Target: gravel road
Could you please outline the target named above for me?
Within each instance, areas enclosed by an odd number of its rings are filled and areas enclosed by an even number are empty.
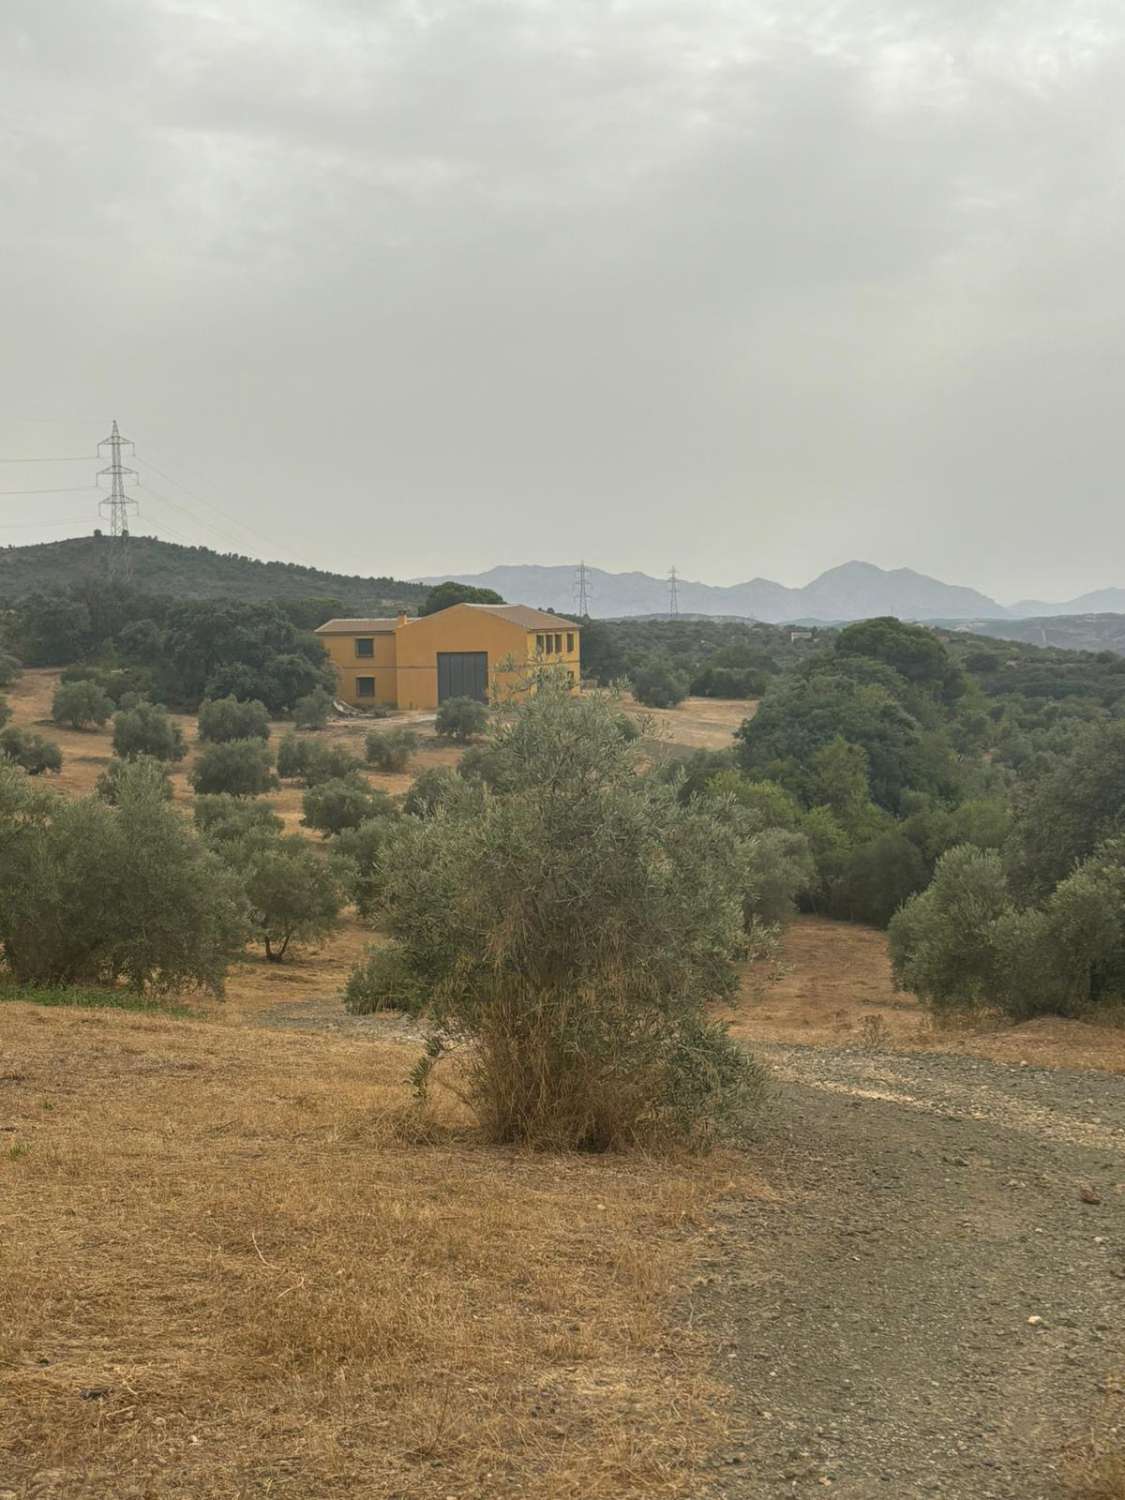
[[[778,1080],[762,1150],[765,1174],[781,1191],[781,1201],[732,1203],[724,1216],[706,1308],[724,1336],[724,1373],[734,1384],[740,1441],[717,1462],[716,1500],[830,1493],[848,1499],[942,1495],[943,1500],[1058,1500],[1068,1445],[1081,1438],[1105,1401],[1106,1383],[1125,1372],[1125,1080],[1110,1075],[1010,1067],[969,1058],[774,1046],[757,1049]]]

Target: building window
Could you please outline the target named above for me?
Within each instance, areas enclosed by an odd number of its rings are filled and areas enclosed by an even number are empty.
[[[563,650],[561,633],[554,636],[555,646],[554,644],[555,653],[561,655]]]
[[[538,655],[543,655],[545,651],[545,638],[543,634],[538,634],[536,638],[536,651]]]
[[[373,638],[360,638],[355,640],[355,653],[357,657],[365,657],[369,658],[374,656],[374,642]]]
[[[359,698],[374,698],[375,694],[375,679],[372,677],[356,677],[356,696]]]
[[[573,632],[567,632],[567,650],[568,654],[573,653],[575,648],[575,638]]]

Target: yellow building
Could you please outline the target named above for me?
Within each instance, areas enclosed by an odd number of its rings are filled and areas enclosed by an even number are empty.
[[[572,621],[525,606],[461,603],[427,616],[378,619],[331,619],[317,629],[336,671],[338,699],[355,707],[388,706],[404,709],[430,709],[450,697],[471,697],[480,701],[521,695],[543,670],[565,674],[575,688],[579,681],[580,630]]]

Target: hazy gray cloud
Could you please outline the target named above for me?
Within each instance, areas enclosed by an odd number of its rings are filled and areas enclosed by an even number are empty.
[[[110,414],[191,495],[148,473],[145,529],[365,571],[417,572],[586,556],[608,568],[679,569],[721,583],[763,573],[795,584],[852,555],[929,571],[1006,596],[1067,593],[1125,579],[1118,375],[1125,356],[1125,14],[1110,0],[762,3],[723,0],[9,0],[0,17],[0,261],[6,298],[1,451],[84,451]],[[9,500],[4,542],[65,533],[85,497]],[[76,470],[3,468],[2,488],[56,474],[73,484]]]

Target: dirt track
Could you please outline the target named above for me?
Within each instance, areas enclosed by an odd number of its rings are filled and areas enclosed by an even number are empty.
[[[779,1081],[761,1149],[782,1201],[731,1204],[721,1235],[717,1282],[704,1299],[721,1332],[745,1439],[721,1458],[714,1495],[733,1500],[829,1492],[848,1499],[941,1495],[946,1500],[1058,1500],[1069,1447],[1088,1431],[1125,1365],[1125,1086],[1114,1076],[1005,1066],[968,1057],[881,1054],[776,1046],[761,1049]]]

